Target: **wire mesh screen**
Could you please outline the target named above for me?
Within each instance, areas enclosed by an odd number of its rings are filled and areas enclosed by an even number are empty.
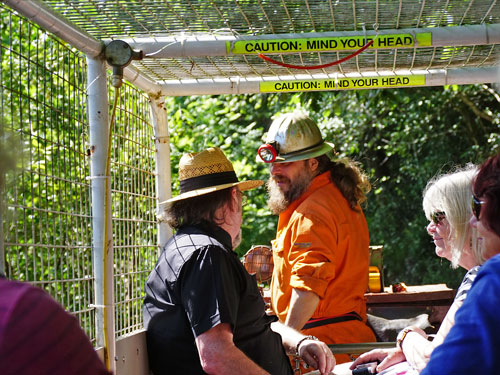
[[[302,0],[268,0],[252,1],[230,0],[171,0],[167,1],[147,0],[136,1],[118,0],[97,1],[79,0],[43,0],[45,4],[94,37],[101,40],[140,38],[171,37],[180,42],[189,37],[202,38],[208,36],[215,38],[252,36],[257,38],[272,34],[284,35],[293,34],[305,37],[310,33],[335,32],[356,32],[431,28],[436,29],[452,26],[464,26],[500,23],[500,2],[493,0],[458,0],[436,1],[414,0]],[[255,54],[220,56],[193,56],[185,55],[168,58],[149,58],[131,63],[137,70],[153,81],[167,81],[207,79],[217,80],[232,77],[240,77],[246,79],[265,79],[308,74],[386,73],[401,70],[424,70],[472,67],[496,66],[500,57],[500,47],[487,44],[461,46],[413,48],[368,49],[358,56],[340,64],[319,70],[300,70],[287,68],[266,62]],[[275,59],[283,63],[301,66],[314,66],[334,62],[348,57],[353,51],[332,51],[309,52],[273,55]]]
[[[71,49],[38,27],[0,4],[1,33],[0,50],[1,68],[0,105],[1,136],[8,144],[0,163],[9,163],[0,197],[2,220],[0,235],[0,266],[8,278],[29,282],[46,290],[69,311],[75,315],[91,340],[95,343],[94,280],[92,262],[92,226],[89,174],[89,129],[87,117],[86,68],[84,55]],[[157,258],[155,209],[154,158],[153,134],[148,107],[148,98],[130,85],[124,85],[121,91],[114,131],[112,162],[113,236],[115,251],[115,274],[116,330],[118,335],[131,332],[142,327],[142,315],[140,309],[145,279]]]
[[[480,0],[468,1],[460,0],[434,1],[410,0],[302,0],[267,0],[253,1],[231,0],[171,0],[167,1],[147,0],[134,1],[124,0],[91,1],[85,0],[43,0],[43,2],[69,20],[99,39],[183,35],[256,35],[361,30],[365,28],[394,29],[421,27],[442,27],[452,25],[468,25],[484,23],[495,23],[499,21],[498,3],[494,0]]]
[[[115,276],[114,282],[116,335],[121,336],[143,327],[142,318],[142,303],[145,282],[149,273],[154,267],[158,254],[156,234],[156,207],[154,169],[154,136],[150,118],[148,98],[129,85],[122,85],[120,98],[113,132],[112,179],[113,237]]]
[[[3,219],[5,272],[8,278],[30,282],[46,290],[67,309],[77,316],[82,326],[91,338],[95,338],[94,321],[94,310],[89,307],[93,302],[92,251],[89,185],[85,177],[89,175],[89,166],[86,154],[87,133],[88,129],[86,122],[85,59],[53,38],[35,25],[17,16],[1,5],[1,120],[4,124],[4,136],[10,138],[10,154],[16,161],[5,177],[6,182],[2,196],[4,208]]]
[[[361,55],[347,61],[340,65],[335,65],[318,70],[301,69],[300,74],[316,74],[320,73],[329,74],[352,72],[364,73],[376,71],[382,68],[392,71],[403,70],[422,70],[488,66],[497,64],[500,54],[500,45],[478,45],[474,46],[421,48],[417,53],[411,49],[368,51]],[[258,56],[246,56],[243,64],[242,57],[236,56],[227,57],[192,57],[188,60],[184,59],[164,59],[146,60],[132,63],[146,76],[154,81],[167,80],[174,81],[180,77],[191,79],[215,79],[241,76],[248,77],[259,77],[269,79],[275,77],[296,76],[298,71],[287,67],[265,63]],[[283,63],[301,66],[313,66],[320,64],[334,62],[351,54],[351,52],[344,52],[300,53],[280,56],[275,59]]]

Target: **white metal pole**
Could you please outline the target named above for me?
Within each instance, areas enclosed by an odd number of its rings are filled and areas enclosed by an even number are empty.
[[[32,21],[70,44],[91,57],[97,57],[102,51],[104,44],[100,41],[96,39],[89,34],[56,13],[44,3],[39,0],[3,0],[7,5]]]
[[[90,129],[91,185],[92,210],[93,250],[93,260],[95,283],[96,332],[97,346],[104,348],[104,359],[108,369],[115,371],[115,351],[114,303],[113,282],[113,259],[111,197],[111,185],[110,176],[106,176],[106,166],[108,154],[109,130],[109,118],[108,111],[106,66],[104,61],[87,57],[88,114]]]
[[[375,78],[406,75],[425,75],[425,86],[460,85],[482,83],[492,83],[499,82],[499,69],[496,67],[474,67],[472,68],[451,68],[446,70],[442,69],[430,70],[394,71],[389,74],[386,72],[380,73],[374,72],[343,74],[321,74],[304,76],[279,76],[280,80],[272,79],[257,79],[249,80],[229,79],[229,78],[217,80],[198,80],[168,81],[160,85],[162,94],[168,96],[213,95],[236,94],[247,94],[266,93],[260,90],[260,84],[264,82],[276,82],[274,83],[292,82],[302,80],[341,79],[348,78]],[[412,86],[400,86],[403,87],[414,87]]]
[[[142,50],[146,58],[172,58],[185,57],[228,56],[233,55],[232,48],[235,42],[248,41],[279,40],[294,39],[319,38],[360,37],[372,37],[376,36],[409,34],[414,36],[423,33],[430,33],[432,44],[423,46],[428,47],[487,45],[500,43],[500,24],[482,24],[478,25],[454,26],[428,28],[393,29],[376,31],[371,30],[365,31],[326,32],[318,33],[280,34],[229,36],[189,36],[134,38],[121,38],[133,48]],[[267,51],[266,54],[283,54],[288,52],[278,51]],[[398,49],[421,47],[417,44],[416,46],[398,47]],[[257,55],[260,51],[251,51],[249,55]],[[393,46],[381,47],[378,49],[393,49]],[[360,47],[353,47],[345,50],[352,50]],[[227,48],[228,41],[231,47]],[[295,50],[288,53],[297,53]]]
[[[160,203],[170,198],[172,194],[171,189],[171,174],[170,151],[170,141],[168,127],[168,120],[163,96],[150,96],[151,112],[154,126],[155,142],[156,166],[156,175],[157,209],[159,214],[163,208]],[[158,242],[160,251],[172,235],[172,230],[165,222],[159,221],[158,226]]]
[[[154,82],[140,73],[137,69],[134,68],[132,63],[124,68],[124,78],[129,82],[149,95],[155,97],[161,94],[162,89],[160,85]]]

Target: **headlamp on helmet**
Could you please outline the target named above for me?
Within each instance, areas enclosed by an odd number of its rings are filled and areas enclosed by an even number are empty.
[[[263,145],[259,147],[258,152],[258,154],[262,161],[266,163],[272,163],[276,160],[279,151],[277,142],[271,142]]]

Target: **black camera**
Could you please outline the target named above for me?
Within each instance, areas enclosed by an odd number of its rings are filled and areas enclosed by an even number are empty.
[[[352,369],[352,375],[370,375],[375,374],[377,373],[376,368],[378,364],[378,362],[368,362],[370,363],[366,363],[358,365],[353,371]]]

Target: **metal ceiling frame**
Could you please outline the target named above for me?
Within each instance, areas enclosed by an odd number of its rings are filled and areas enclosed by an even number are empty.
[[[171,96],[229,94],[253,94],[267,92],[262,90],[261,83],[289,83],[289,87],[296,88],[286,91],[306,91],[303,84],[290,84],[294,82],[323,81],[333,81],[333,88],[331,83],[327,85],[327,89],[342,89],[334,85],[342,80],[362,79],[381,80],[385,77],[417,76],[426,78],[417,86],[435,86],[460,84],[491,83],[498,81],[497,69],[492,67],[457,68],[426,70],[351,73],[347,74],[301,73],[291,75],[250,79],[242,77],[235,77],[216,79],[210,79],[154,81],[140,72],[139,68],[131,64],[124,69],[124,78],[149,94]],[[136,38],[122,39],[134,49],[142,51],[145,59],[206,56],[229,56],[233,54],[232,47],[234,43],[244,41],[251,42],[290,39],[359,37],[370,38],[396,34],[408,34],[415,36],[419,33],[430,33],[432,37],[432,47],[483,45],[500,44],[500,24],[478,25],[432,28],[410,29],[357,32],[338,32],[299,34],[277,34],[261,36],[186,37]],[[59,15],[39,0],[3,0],[6,4],[92,58],[99,58],[109,40],[100,41]],[[307,84],[313,91],[324,90],[324,85],[317,89],[315,85]],[[347,89],[360,88],[377,88],[377,85],[365,85],[361,87],[350,87]],[[415,87],[411,83],[404,87]],[[420,48],[417,43],[412,48]],[[380,87],[399,87],[386,85]],[[283,55],[287,52],[275,52]]]

